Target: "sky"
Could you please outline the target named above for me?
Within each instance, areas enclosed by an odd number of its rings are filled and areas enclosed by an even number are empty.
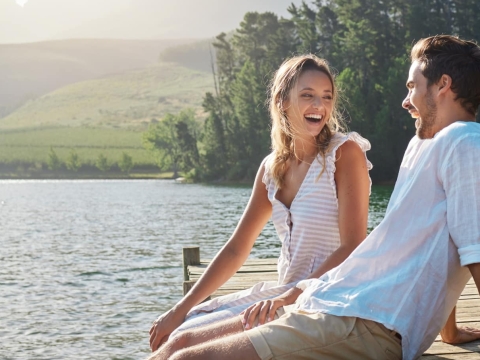
[[[227,32],[237,28],[246,11],[271,11],[281,16],[288,17],[287,7],[292,3],[300,4],[302,0],[0,0],[0,43],[20,43],[73,38],[107,38],[130,39],[193,38],[209,38],[217,35],[223,31]]]

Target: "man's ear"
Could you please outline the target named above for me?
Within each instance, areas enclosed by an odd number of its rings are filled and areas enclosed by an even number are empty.
[[[439,94],[444,94],[451,88],[452,80],[450,76],[446,74],[443,74],[439,80],[437,84],[438,84],[438,88]]]

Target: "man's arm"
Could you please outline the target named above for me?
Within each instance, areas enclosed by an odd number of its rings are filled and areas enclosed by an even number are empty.
[[[471,273],[477,287],[477,289],[479,292],[480,295],[480,263],[474,263],[469,265],[468,266],[468,267]]]
[[[480,330],[478,329],[467,327],[458,327],[456,320],[456,307],[454,307],[444,327],[441,331],[440,334],[443,342],[451,344],[457,344],[464,343],[480,339]],[[480,294],[480,263],[477,263],[468,265],[470,271]]]
[[[473,128],[467,132],[454,133],[454,136],[445,148],[446,150],[443,163],[439,173],[442,180],[447,200],[447,222],[450,235],[458,250],[461,266],[468,266],[478,288],[480,289],[480,222],[478,218],[480,211],[480,168],[477,163],[480,155],[480,133]],[[441,332],[442,340],[448,343],[460,343],[474,340],[479,338],[478,331],[470,328],[457,328],[454,309]]]

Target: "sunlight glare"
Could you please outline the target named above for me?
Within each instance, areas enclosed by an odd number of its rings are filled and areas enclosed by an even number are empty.
[[[16,0],[16,2],[19,6],[24,7],[24,5],[29,1],[27,0]]]

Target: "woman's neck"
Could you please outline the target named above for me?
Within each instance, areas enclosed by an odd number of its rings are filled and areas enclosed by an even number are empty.
[[[318,153],[318,147],[316,143],[314,137],[308,139],[304,139],[298,138],[294,140],[294,147],[295,151],[293,160],[299,162],[306,162],[311,163]]]

